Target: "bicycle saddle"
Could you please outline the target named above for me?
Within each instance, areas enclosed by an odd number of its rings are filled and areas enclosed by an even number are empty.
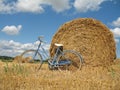
[[[63,46],[63,44],[54,43],[56,44],[53,45],[58,46]]]

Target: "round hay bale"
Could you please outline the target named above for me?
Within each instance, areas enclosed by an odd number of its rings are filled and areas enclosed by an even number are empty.
[[[116,57],[116,48],[115,41],[113,35],[113,33],[103,24],[99,21],[91,18],[79,18],[74,20],[73,20],[62,25],[58,30],[54,36],[53,36],[50,48],[50,53],[51,57],[53,57],[55,48],[54,47],[54,43],[60,43],[64,45],[64,49],[71,50],[75,50],[79,52],[83,57],[84,60],[86,64],[89,64],[93,66],[103,65],[107,65],[111,64]]]
[[[29,61],[30,61],[32,57],[25,57],[25,58],[21,56],[16,56],[13,61],[13,62],[20,63],[29,63]]]
[[[21,56],[18,56],[14,57],[13,63],[14,62],[18,63],[21,62],[22,58]]]

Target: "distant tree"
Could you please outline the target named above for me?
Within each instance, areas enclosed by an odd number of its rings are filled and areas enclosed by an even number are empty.
[[[5,61],[11,61],[15,58],[8,56],[0,56],[0,60]]]

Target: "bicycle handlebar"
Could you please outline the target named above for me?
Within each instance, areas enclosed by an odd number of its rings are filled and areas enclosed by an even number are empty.
[[[38,39],[40,42],[46,43],[47,42],[43,41],[44,36],[39,36]]]
[[[44,38],[44,36],[39,36],[38,39],[40,40]]]

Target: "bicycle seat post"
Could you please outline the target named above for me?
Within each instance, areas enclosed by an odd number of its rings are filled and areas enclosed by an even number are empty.
[[[55,51],[55,52],[58,56],[61,52],[62,50],[63,52],[63,44],[59,44],[55,43],[56,48],[57,47]]]
[[[56,43],[54,44],[56,48],[55,49],[55,55],[53,59],[53,63],[57,61],[56,60],[61,52],[63,51],[63,44],[58,44]]]

